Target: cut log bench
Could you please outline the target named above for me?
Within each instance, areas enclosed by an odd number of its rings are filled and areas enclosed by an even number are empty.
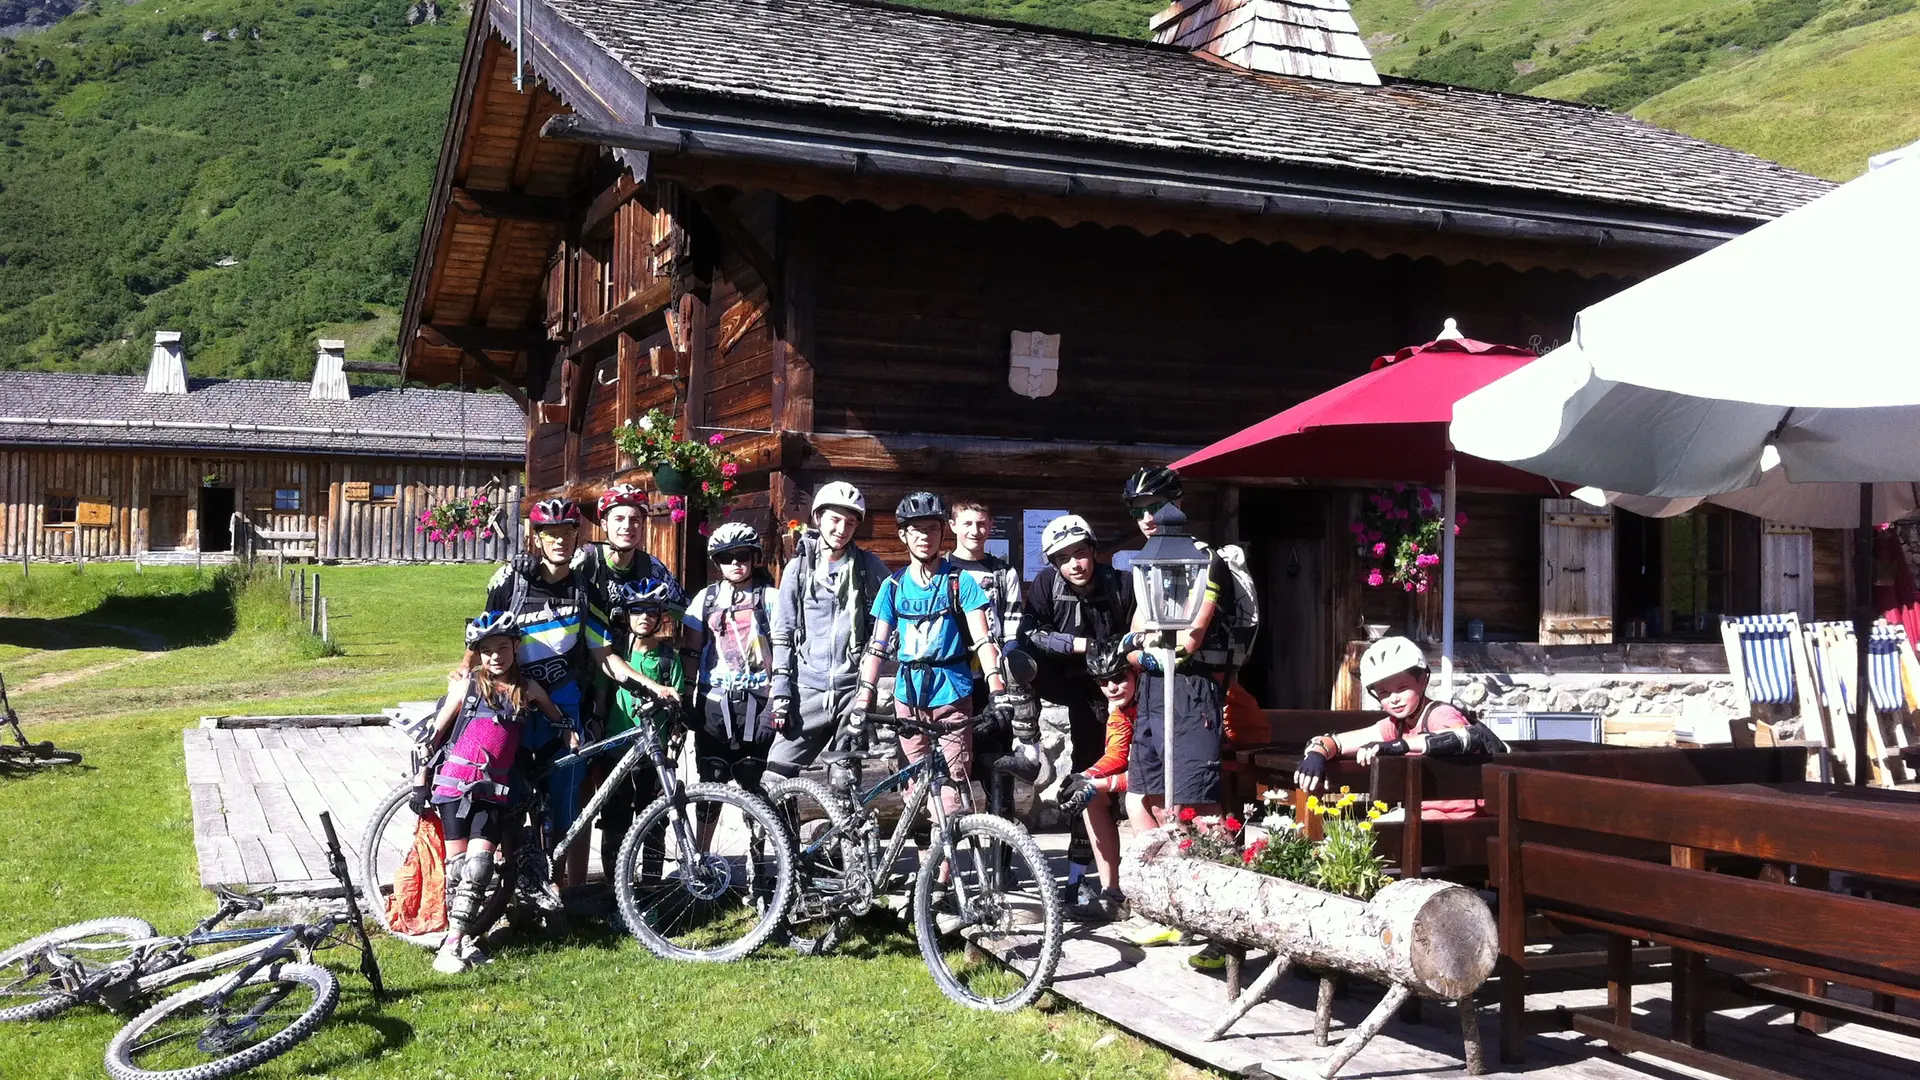
[[[1475,892],[1456,884],[1429,879],[1397,880],[1366,903],[1260,873],[1180,854],[1178,830],[1156,830],[1135,840],[1122,861],[1120,882],[1136,914],[1203,935],[1230,949],[1229,1009],[1203,1038],[1215,1041],[1251,1010],[1294,965],[1363,977],[1385,984],[1389,990],[1367,1017],[1325,1060],[1321,1075],[1331,1078],[1359,1053],[1403,1004],[1417,996],[1456,1003],[1469,1074],[1480,1075],[1485,1067],[1471,996],[1493,971],[1499,953],[1495,918]],[[1273,952],[1274,959],[1251,986],[1240,992],[1237,961],[1249,947]],[[1323,976],[1315,1022],[1316,1043],[1326,1045],[1333,999],[1333,978]]]

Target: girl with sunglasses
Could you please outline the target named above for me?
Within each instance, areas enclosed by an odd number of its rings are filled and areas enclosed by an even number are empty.
[[[695,750],[701,779],[711,782],[735,782],[750,790],[758,790],[774,734],[769,707],[772,669],[771,628],[778,595],[762,562],[762,540],[755,530],[745,522],[725,522],[714,529],[707,547],[719,579],[698,592],[684,614],[690,651],[699,656],[695,714]]]

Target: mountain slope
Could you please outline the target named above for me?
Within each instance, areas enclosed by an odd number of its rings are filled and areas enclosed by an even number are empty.
[[[311,368],[312,329],[319,324],[359,321],[402,302],[465,27],[406,25],[407,5],[396,0],[311,0],[297,5],[261,0],[150,0],[70,17],[47,31],[0,46],[0,365],[139,371],[153,328],[185,330],[195,373],[295,376]]]

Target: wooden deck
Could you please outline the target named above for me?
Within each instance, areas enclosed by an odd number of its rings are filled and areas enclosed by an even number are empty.
[[[410,743],[402,733],[386,727],[318,727],[271,729],[192,728],[184,731],[185,766],[193,808],[195,844],[202,884],[274,885],[284,893],[334,885],[328,872],[319,812],[329,811],[351,867],[357,865],[357,847],[373,807],[404,777]]]

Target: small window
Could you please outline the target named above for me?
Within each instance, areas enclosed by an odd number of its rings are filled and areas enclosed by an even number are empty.
[[[48,526],[59,525],[70,525],[76,522],[78,514],[78,501],[76,496],[50,493],[47,496],[43,524]]]
[[[274,510],[279,511],[297,511],[301,509],[301,489],[276,489],[274,497]]]
[[[397,500],[397,484],[389,484],[373,483],[370,488],[370,500],[378,502],[391,502]]]

